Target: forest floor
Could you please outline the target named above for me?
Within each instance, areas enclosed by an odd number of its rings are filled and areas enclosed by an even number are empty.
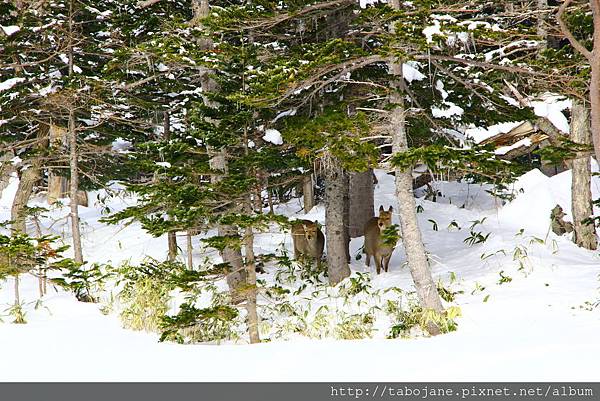
[[[433,276],[457,293],[453,304],[461,308],[457,331],[433,338],[386,339],[388,327],[376,326],[372,339],[356,340],[310,339],[297,336],[288,341],[275,340],[264,344],[181,345],[173,343],[159,343],[157,334],[123,329],[117,313],[102,314],[99,305],[78,302],[73,295],[60,289],[52,290],[37,304],[37,278],[22,277],[22,297],[26,302],[26,325],[10,324],[11,317],[2,312],[0,327],[0,378],[4,381],[440,381],[480,380],[499,381],[598,381],[600,352],[600,307],[593,307],[600,299],[600,260],[598,251],[589,251],[576,247],[567,236],[558,237],[549,231],[550,211],[557,203],[570,215],[570,170],[550,178],[535,169],[520,178],[514,189],[523,188],[515,200],[505,205],[488,194],[485,186],[452,182],[436,182],[435,186],[442,194],[435,203],[420,198],[416,201],[424,210],[418,214],[426,246],[434,261]],[[165,259],[167,240],[148,236],[137,223],[126,226],[108,226],[98,221],[102,216],[95,197],[105,193],[95,192],[90,195],[90,208],[81,208],[84,256],[90,262],[118,264],[123,261],[138,263],[146,257]],[[377,274],[353,257],[352,272],[370,272],[374,289],[396,286],[409,291],[412,287],[409,269],[402,266],[405,258],[400,245],[393,254],[389,273]],[[273,252],[282,245],[291,250],[290,235],[274,231],[257,235],[257,253]],[[378,181],[374,205],[395,206],[393,177],[377,170]],[[54,210],[42,222],[43,229],[63,236],[69,242],[66,206]],[[277,207],[276,213],[324,221],[324,210],[320,205],[304,216],[299,199]],[[10,206],[16,185],[14,181],[0,197],[0,221],[9,219]],[[0,283],[0,308],[9,308],[13,298],[12,279]],[[107,205],[114,211],[136,201],[132,197],[112,198]],[[485,242],[469,245],[464,239],[478,233],[483,237],[491,233]],[[195,237],[193,258],[198,261],[206,256]],[[593,177],[593,197],[600,198],[600,178]],[[269,266],[259,279],[270,280],[278,267]],[[351,242],[352,255],[357,254],[362,244],[362,237]]]

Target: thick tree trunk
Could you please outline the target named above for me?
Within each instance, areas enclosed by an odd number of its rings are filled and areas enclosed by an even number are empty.
[[[34,160],[30,166],[25,170],[22,173],[12,205],[11,210],[11,217],[12,223],[11,228],[14,233],[26,233],[26,218],[27,216],[26,207],[33,191],[34,184],[39,180],[40,176],[39,167],[40,163]]]
[[[238,288],[246,282],[246,272],[244,266],[240,248],[225,247],[221,253],[224,263],[229,264],[229,273],[227,276],[227,280],[234,303],[238,303],[243,300],[236,292]],[[209,146],[208,151],[210,157],[209,164],[211,169],[216,172],[220,172],[222,174],[214,174],[210,177],[213,184],[221,181],[228,171],[225,148],[218,151],[213,150]],[[237,236],[238,232],[237,228],[233,226],[219,224],[217,227],[218,236]]]
[[[75,262],[82,264],[83,262],[83,257],[79,222],[78,197],[79,186],[78,163],[77,134],[75,124],[74,110],[70,108],[69,113],[69,130],[68,128],[69,144],[70,174],[70,211],[74,258]]]
[[[407,260],[422,308],[432,310],[438,313],[443,313],[443,307],[435,284],[432,277],[428,260],[418,224],[416,210],[416,204],[412,188],[412,175],[410,169],[395,168],[395,180],[402,238]],[[389,100],[393,107],[390,113],[390,134],[392,138],[392,150],[394,154],[407,151],[408,147],[405,123],[405,112],[403,94],[402,62],[398,62],[394,57],[388,62],[389,72],[392,76],[392,90]],[[440,329],[431,321],[427,326],[428,332],[432,335],[440,334]],[[400,8],[399,0],[392,0],[390,4],[395,10]]]
[[[16,170],[15,166],[11,163],[12,154],[7,152],[0,157],[0,196],[5,188],[9,185],[10,179],[12,175]]]
[[[373,169],[366,170],[368,171],[358,173],[354,172],[350,173],[349,192],[349,234],[350,238],[356,238],[364,235],[363,230],[365,225],[374,215],[374,198]]]
[[[26,233],[26,220],[27,214],[26,210],[27,204],[33,192],[34,185],[41,178],[41,157],[35,156],[30,162],[28,167],[22,171],[17,189],[11,208],[11,217],[12,223],[11,228],[12,232],[22,233]],[[35,146],[39,149],[43,148],[47,143],[45,139],[47,135],[47,126],[40,124],[38,130],[38,137],[39,143]]]
[[[56,174],[50,170],[48,173],[48,183],[47,200],[48,204],[52,204],[61,198],[62,198],[68,194],[68,182],[67,178]],[[67,129],[50,123],[49,132],[49,145],[51,153],[57,153],[66,147],[67,135]]]
[[[597,249],[597,239],[594,225],[589,223],[584,223],[593,213],[592,205],[591,182],[591,174],[590,159],[587,152],[583,152],[579,156],[572,160],[572,209],[574,232],[573,240],[578,246],[593,250]],[[573,100],[571,112],[571,138],[574,142],[582,144],[589,145],[591,141],[591,134],[589,128],[589,114],[587,108],[579,101]]]
[[[308,213],[315,205],[315,196],[314,187],[313,174],[309,174],[311,175],[304,176],[303,181],[302,187],[303,191],[304,213]]]
[[[332,157],[329,169],[326,172],[325,195],[326,233],[327,260],[329,281],[331,285],[335,285],[350,275],[350,271],[347,259],[348,256],[347,229],[344,225],[344,220],[345,204],[344,199],[348,186],[348,177],[340,165],[339,161]]]

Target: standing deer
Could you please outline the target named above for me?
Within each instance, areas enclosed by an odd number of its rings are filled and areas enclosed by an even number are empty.
[[[297,220],[292,226],[292,234],[294,249],[294,256],[297,260],[302,256],[315,259],[318,264],[322,258],[325,240],[323,233],[319,228],[316,221],[315,222],[307,220]]]
[[[384,210],[383,206],[380,206],[379,211],[379,216],[371,218],[364,226],[364,251],[366,258],[366,265],[370,268],[370,259],[372,255],[374,257],[377,273],[379,275],[382,267],[383,267],[386,273],[388,271],[389,263],[391,256],[395,246],[392,246],[384,244],[382,234],[392,223],[392,206],[389,207],[388,211]]]

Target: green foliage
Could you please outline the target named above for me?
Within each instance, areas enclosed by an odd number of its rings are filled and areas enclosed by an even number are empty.
[[[396,322],[391,328],[388,338],[399,338],[397,337],[407,338],[412,336],[416,330],[426,333],[428,324],[434,324],[439,327],[442,333],[446,333],[456,331],[458,326],[455,319],[461,316],[460,308],[453,306],[448,308],[441,314],[431,310],[423,309],[415,303],[411,302],[406,310],[399,309],[397,305],[393,303],[388,303],[387,308],[388,313],[394,316]]]
[[[137,280],[128,282],[118,295],[118,299],[122,303],[123,308],[120,312],[120,317],[124,327],[129,329],[151,331],[158,331],[163,317],[168,311],[168,302],[170,299],[170,287],[164,283],[149,276],[137,278]]]
[[[344,169],[351,171],[364,171],[369,168],[374,167],[378,154],[376,147],[369,142],[362,139],[368,135],[370,129],[366,115],[362,112],[349,117],[346,112],[337,108],[327,108],[317,118],[300,116],[287,118],[283,132],[285,140],[295,145],[297,156],[311,161],[320,156],[325,150],[341,162]]]
[[[433,172],[442,172],[449,169],[456,171],[462,172],[470,177],[482,182],[501,183],[509,182],[517,178],[517,173],[516,167],[506,160],[498,159],[496,155],[487,148],[480,148],[476,147],[468,149],[454,148],[446,146],[436,145],[423,146],[425,147],[416,148],[394,155],[391,161],[394,166],[405,169],[412,168],[418,163],[423,163]]]
[[[27,322],[25,318],[26,314],[23,307],[23,303],[14,303],[7,309],[8,315],[14,317],[13,323],[16,324],[26,324]]]
[[[401,238],[399,227],[397,224],[392,224],[384,229],[384,230],[381,234],[382,242],[387,246],[392,247],[396,246],[396,245]]]
[[[591,152],[594,148],[590,145],[586,145],[577,143],[567,138],[560,138],[560,145],[551,145],[534,151],[534,153],[540,155],[542,159],[554,164],[559,164],[566,160],[569,160],[575,158],[578,152]]]
[[[54,269],[60,268],[64,264],[70,262],[70,259],[65,259],[60,255],[69,247],[63,246],[56,246],[59,237],[51,236],[47,235],[39,237],[32,237],[25,234],[15,233],[10,235],[0,234],[0,279],[4,279],[7,275],[16,276],[23,273],[28,273],[34,271]]]
[[[504,273],[504,271],[501,271],[499,272],[500,278],[498,282],[499,285],[506,283],[508,283],[512,281],[512,279],[510,276],[506,276]]]
[[[179,312],[175,315],[171,316],[164,316],[160,326],[162,330],[160,341],[170,340],[182,343],[187,341],[196,342],[215,342],[236,338],[235,334],[231,331],[232,323],[238,316],[238,311],[230,306],[226,305],[218,305],[207,308],[199,309],[187,303],[185,303],[180,306]]]
[[[99,300],[98,296],[103,289],[108,279],[113,276],[110,265],[98,264],[93,264],[90,266],[80,265],[70,260],[65,260],[56,267],[62,269],[62,277],[51,278],[51,282],[58,285],[67,290],[73,292],[78,301],[85,302],[97,303]]]
[[[462,294],[465,292],[461,290],[457,291],[453,291],[445,287],[441,281],[438,281],[437,285],[437,289],[438,293],[443,300],[447,302],[454,302],[457,294]]]
[[[491,233],[488,233],[484,235],[480,232],[471,230],[469,236],[462,241],[470,246],[486,242],[489,237]]]

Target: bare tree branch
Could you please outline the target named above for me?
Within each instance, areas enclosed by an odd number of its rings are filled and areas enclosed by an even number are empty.
[[[572,0],[565,0],[561,6],[560,6],[556,16],[557,19],[562,32],[574,48],[589,61],[592,62],[592,53],[580,42],[576,39],[571,31],[563,19],[563,15],[570,4],[571,4]],[[591,0],[596,1],[598,0]]]

